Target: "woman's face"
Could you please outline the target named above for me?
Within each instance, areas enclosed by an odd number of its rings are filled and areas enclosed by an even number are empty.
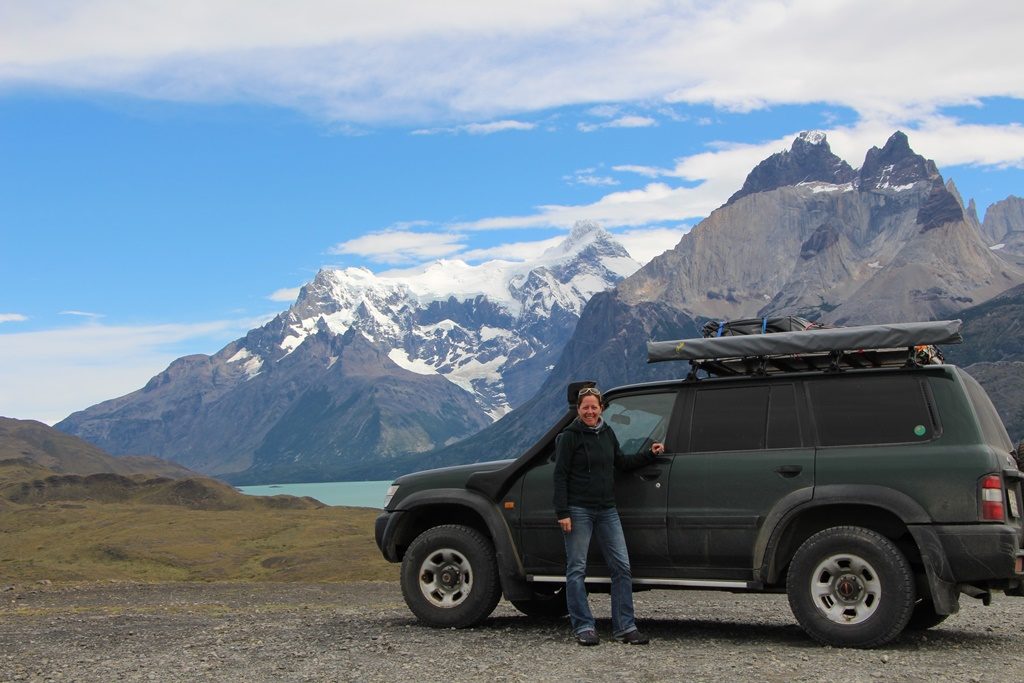
[[[577,408],[579,417],[582,422],[589,427],[594,427],[598,424],[602,411],[601,405],[599,399],[595,396],[591,395],[587,395],[580,400]]]

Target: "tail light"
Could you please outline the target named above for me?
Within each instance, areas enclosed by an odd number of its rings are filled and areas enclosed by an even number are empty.
[[[1005,521],[1004,495],[1001,477],[994,474],[985,476],[981,480],[981,521]]]

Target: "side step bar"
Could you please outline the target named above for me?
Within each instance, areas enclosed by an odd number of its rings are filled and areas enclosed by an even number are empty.
[[[760,586],[753,582],[698,579],[684,579],[638,578],[634,577],[632,583],[636,585],[689,587],[698,588],[721,589],[754,589]],[[532,582],[555,583],[562,583],[566,581],[565,576],[553,575],[527,575],[527,581]],[[610,577],[586,577],[586,583],[601,584],[610,584]]]

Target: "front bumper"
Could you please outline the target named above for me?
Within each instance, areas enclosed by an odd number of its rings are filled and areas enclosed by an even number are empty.
[[[397,528],[397,522],[401,515],[401,511],[383,511],[375,520],[374,534],[376,543],[386,560],[396,563],[401,559],[398,555],[397,549],[393,541],[394,529]]]

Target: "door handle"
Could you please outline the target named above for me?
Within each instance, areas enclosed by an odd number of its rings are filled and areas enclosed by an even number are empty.
[[[645,481],[653,481],[659,478],[661,474],[660,469],[659,471],[649,472],[641,472],[639,475],[640,478]]]
[[[802,473],[802,466],[798,465],[783,465],[776,468],[774,471],[784,477],[790,478]]]

